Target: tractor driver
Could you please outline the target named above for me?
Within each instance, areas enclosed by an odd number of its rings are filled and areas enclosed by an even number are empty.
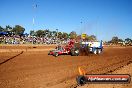
[[[71,41],[70,40],[69,45],[73,45],[74,43],[75,42]]]
[[[59,44],[56,48],[58,50],[62,50],[62,48]]]

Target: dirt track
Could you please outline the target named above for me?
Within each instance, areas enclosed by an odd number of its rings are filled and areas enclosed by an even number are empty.
[[[76,77],[79,73],[78,72],[78,67],[81,66],[85,67],[86,70],[88,74],[95,73],[93,74],[102,73],[108,73],[113,71],[123,66],[128,64],[132,59],[132,47],[106,47],[104,48],[104,52],[100,55],[99,56],[95,55],[85,56],[77,56],[73,57],[69,55],[66,55],[60,56],[56,58],[52,56],[48,56],[47,54],[48,52],[48,48],[52,48],[55,46],[49,47],[51,46],[29,46],[31,47],[23,46],[4,46],[4,48],[0,47],[1,51],[3,49],[8,51],[8,53],[4,52],[1,52],[0,55],[0,65],[0,88],[45,88],[49,87],[56,88],[67,88],[71,87],[73,88],[77,86],[76,83]],[[6,60],[9,59],[6,63],[1,63]],[[25,51],[22,54],[21,53],[20,55],[21,51]],[[16,52],[15,49],[19,49]],[[9,54],[9,50],[11,51]]]

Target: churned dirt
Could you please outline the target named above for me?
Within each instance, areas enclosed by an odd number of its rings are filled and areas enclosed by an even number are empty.
[[[94,88],[101,88],[105,87],[110,88],[117,88],[121,87],[126,88],[131,88],[132,86],[131,84],[120,84],[116,85],[112,84],[103,84],[99,85],[99,84],[95,85],[89,84],[91,85],[78,86],[76,82],[76,78],[79,74],[78,69],[78,67],[84,67],[88,75],[89,74],[109,74],[113,73],[124,74],[126,73],[132,75],[132,64],[131,66],[132,58],[132,47],[104,47],[103,53],[100,55],[79,56],[62,55],[58,57],[51,56],[47,55],[49,50],[54,48],[56,46],[48,46],[28,45],[12,45],[6,46],[8,45],[2,45],[4,46],[0,46],[0,88]]]

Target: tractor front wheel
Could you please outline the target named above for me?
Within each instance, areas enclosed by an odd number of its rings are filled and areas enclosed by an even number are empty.
[[[98,54],[101,54],[101,49],[98,49]]]
[[[96,48],[93,53],[96,54],[97,54],[98,50]]]

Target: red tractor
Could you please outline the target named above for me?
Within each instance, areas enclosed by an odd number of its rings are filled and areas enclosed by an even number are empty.
[[[56,50],[53,50],[49,51],[48,55],[52,55],[56,57],[60,55],[64,55],[65,54],[74,56],[78,56],[79,54],[79,49],[78,48],[74,46],[74,41],[70,41],[66,46],[62,46],[58,45],[55,49]]]

